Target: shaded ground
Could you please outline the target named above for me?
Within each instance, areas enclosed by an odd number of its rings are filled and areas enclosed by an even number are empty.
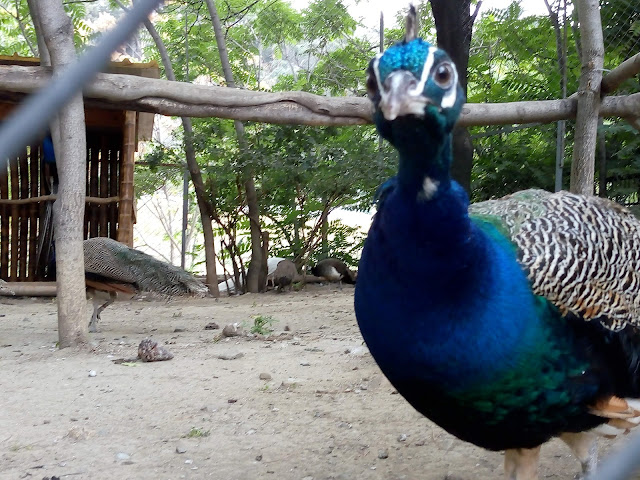
[[[502,454],[483,451],[455,439],[416,413],[389,385],[362,344],[353,312],[353,288],[310,286],[303,292],[256,295],[219,299],[185,300],[171,302],[135,300],[113,304],[102,313],[101,333],[92,334],[89,348],[57,350],[56,305],[52,300],[0,298],[0,479],[59,477],[73,479],[256,479],[449,479],[502,478]],[[541,478],[572,480],[580,467],[563,444],[554,441],[543,448]],[[235,322],[250,326],[257,315],[275,318],[275,341],[234,337],[217,341],[220,331],[203,329],[212,321],[222,326]],[[176,357],[171,362],[116,364],[113,360],[136,357],[139,341],[148,336],[166,345]],[[244,355],[231,361],[218,358],[239,353]],[[271,380],[260,380],[260,373],[271,375]]]

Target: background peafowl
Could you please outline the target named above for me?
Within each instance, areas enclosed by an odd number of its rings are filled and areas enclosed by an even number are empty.
[[[15,292],[8,286],[6,282],[0,279],[0,292],[10,295],[15,295]]]
[[[505,473],[509,479],[537,479],[539,447],[552,437],[559,437],[571,447],[587,473],[594,468],[597,454],[593,432],[611,436],[625,432],[640,422],[640,223],[627,210],[607,200],[562,192],[553,194],[537,190],[522,191],[503,199],[469,206],[467,195],[449,175],[451,132],[465,102],[455,67],[446,53],[415,37],[409,21],[406,39],[371,60],[366,87],[375,107],[374,119],[380,134],[400,152],[397,175],[379,191],[378,207],[361,258],[355,294],[355,310],[361,332],[376,362],[394,386],[417,410],[459,438],[490,450],[505,450]],[[391,321],[397,325],[389,335]]]
[[[313,275],[320,277],[324,277],[327,281],[334,282],[340,282],[340,287],[343,282],[349,284],[356,284],[357,274],[349,269],[343,261],[333,258],[327,258],[318,262],[311,270]]]
[[[100,313],[115,300],[117,293],[134,294],[140,292],[153,292],[169,297],[190,295],[204,297],[208,292],[207,286],[187,272],[176,266],[156,259],[140,251],[129,247],[112,239],[104,237],[98,237],[85,240],[83,245],[87,291],[93,297],[94,311],[89,326],[91,332],[97,332],[97,324],[100,319]],[[108,296],[105,302],[102,297],[104,293]]]

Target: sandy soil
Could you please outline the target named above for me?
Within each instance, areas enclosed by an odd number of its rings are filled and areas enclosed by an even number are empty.
[[[92,334],[89,348],[57,350],[56,305],[51,299],[0,299],[0,478],[137,479],[380,479],[447,479],[502,478],[502,454],[484,451],[455,439],[416,413],[389,385],[362,344],[352,308],[353,287],[338,291],[334,286],[309,286],[306,291],[216,299],[188,299],[171,302],[140,300],[117,302],[102,314],[101,333]],[[563,443],[553,442],[543,447],[540,478],[573,479],[580,467]],[[275,340],[240,337],[219,339],[220,331],[203,328],[212,321],[222,326],[236,322],[250,327],[258,314],[274,318]],[[135,358],[139,341],[148,336],[166,345],[176,357],[166,362],[117,364],[114,360]],[[218,357],[240,354],[239,358],[225,360]],[[262,380],[259,374],[270,374],[271,380]]]

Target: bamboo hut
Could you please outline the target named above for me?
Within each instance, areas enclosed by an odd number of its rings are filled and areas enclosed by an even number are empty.
[[[87,144],[86,176],[87,180],[84,231],[85,238],[107,236],[132,246],[135,217],[134,192],[133,186],[135,154],[139,141],[151,139],[154,114],[116,109],[100,109],[85,104]],[[10,160],[5,171],[0,171],[0,279],[12,282],[37,282],[49,280],[46,265],[51,259],[42,254],[43,240],[45,236],[47,209],[51,209],[55,196],[51,186],[51,167],[44,159],[43,147],[41,138],[26,147],[20,154]],[[110,73],[128,74],[154,78],[160,78],[157,63],[139,64],[126,60],[121,62],[112,62],[106,71]],[[0,91],[0,123],[6,117],[21,99]],[[0,57],[0,65],[15,65],[38,66],[38,58],[12,57]]]

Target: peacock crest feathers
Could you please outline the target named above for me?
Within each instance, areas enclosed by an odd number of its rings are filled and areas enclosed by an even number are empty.
[[[114,282],[122,282],[134,284],[142,291],[153,292],[169,296],[179,296],[184,295],[205,296],[208,291],[206,285],[181,268],[154,258],[140,251],[129,247],[112,239],[104,237],[97,237],[83,241],[85,264],[85,271],[99,276]]]
[[[386,79],[393,71],[401,69],[411,72],[418,79],[429,73],[430,66],[427,61],[430,53],[437,50],[427,42],[419,38],[405,44],[404,48],[392,48],[388,50],[383,54],[378,55],[374,60],[378,74],[377,73],[378,80]]]
[[[596,197],[586,197],[563,192],[553,194],[540,190],[526,190],[501,199],[470,205],[469,214],[476,219],[490,222],[507,235],[517,247],[519,261],[527,273],[533,292],[548,299],[564,315],[572,314],[589,321],[595,320],[614,332],[621,330],[627,325],[640,326],[640,299],[637,294],[640,289],[640,222],[627,210],[614,202]]]

